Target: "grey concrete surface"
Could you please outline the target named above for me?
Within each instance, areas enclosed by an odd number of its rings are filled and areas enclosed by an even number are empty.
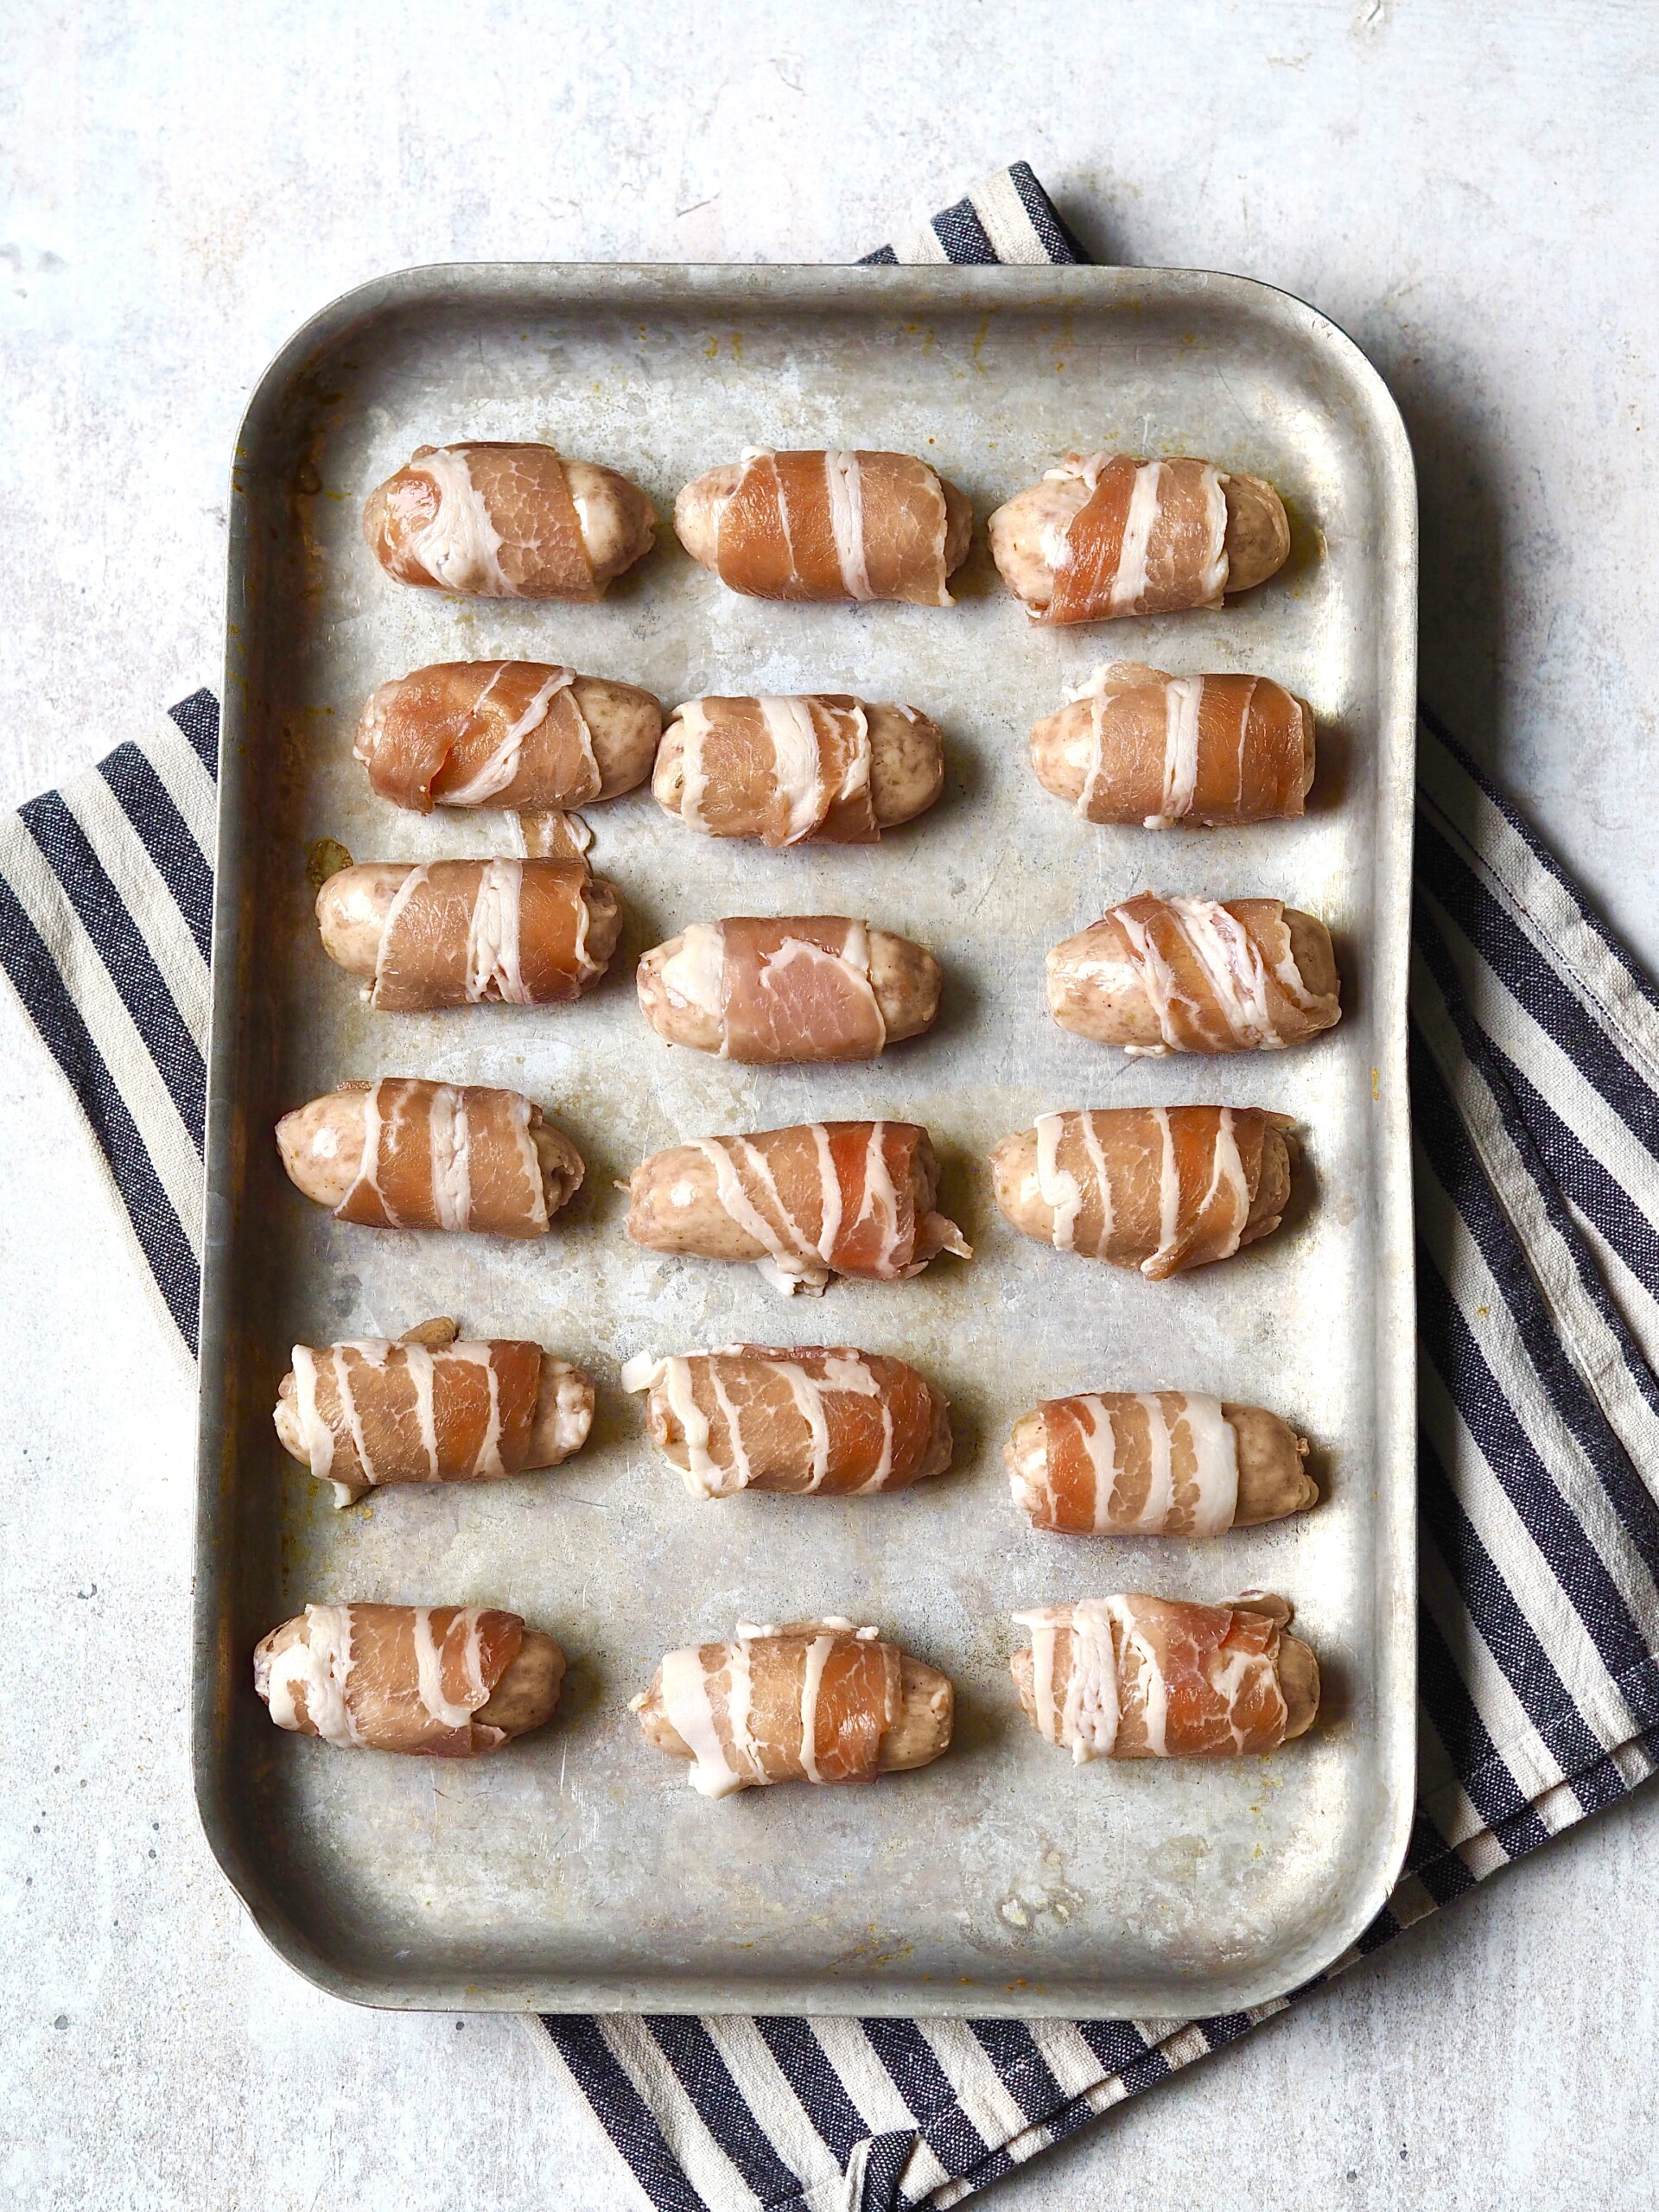
[[[1354,332],[1391,380],[1413,431],[1424,491],[1424,689],[1525,805],[1630,943],[1659,967],[1654,575],[1659,12],[1605,0],[1478,9],[1451,0],[909,1],[909,4],[435,4],[41,5],[0,4],[0,804],[67,775],[218,669],[226,467],[240,404],[268,356],[311,308],[385,267],[447,257],[849,258],[1024,154],[1099,257],[1241,270],[1301,293]],[[519,2212],[607,2212],[639,2201],[582,2107],[519,2023],[364,2015],[310,1993],[268,1955],[210,1862],[192,1810],[184,1745],[191,1484],[189,1390],[150,1316],[58,1085],[10,1001],[0,1001],[0,1427],[10,1456],[0,1537],[10,1700],[0,1807],[0,2204],[114,2212],[395,2212],[506,2201]],[[1659,1796],[1650,1793],[1578,1831],[1237,2050],[1205,2063],[1001,2188],[1008,2210],[1410,2207],[1646,2209],[1659,2176],[1648,2106],[1659,2039]]]

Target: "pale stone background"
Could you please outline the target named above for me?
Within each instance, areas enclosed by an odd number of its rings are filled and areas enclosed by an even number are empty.
[[[239,409],[275,347],[331,295],[398,264],[464,257],[842,260],[911,225],[1010,158],[1029,157],[1098,257],[1239,270],[1302,294],[1355,333],[1394,385],[1415,441],[1424,495],[1424,689],[1529,811],[1637,951],[1659,966],[1654,505],[1646,448],[1656,403],[1659,11],[1585,0],[954,0],[749,4],[234,4],[4,0],[0,14],[3,130],[0,804],[61,779],[219,670],[226,470]],[[194,1814],[185,1753],[192,1406],[87,1169],[84,1140],[14,1003],[0,999],[0,1431],[9,1445],[3,1562],[6,1737],[0,1815],[0,2202],[111,2212],[397,2212],[505,2201],[519,2212],[610,2212],[637,2199],[578,2101],[519,2022],[365,2015],[311,1993],[269,1955],[210,1861]],[[1535,1857],[1285,2020],[1126,2110],[1001,2190],[1008,2212],[1408,2206],[1647,2209],[1656,2196],[1651,2084],[1659,2049],[1659,1795],[1649,1792]]]

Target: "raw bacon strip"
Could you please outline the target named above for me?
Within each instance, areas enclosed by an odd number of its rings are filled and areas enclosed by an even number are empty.
[[[1224,1258],[1277,1226],[1287,1192],[1291,1160],[1288,1117],[1258,1109],[1189,1106],[1058,1112],[1040,1116],[1031,1132],[1002,1141],[993,1157],[998,1204],[1014,1226],[1060,1249],[1138,1270],[1154,1281]]]
[[[601,595],[562,456],[550,446],[473,441],[441,448],[423,447],[370,498],[364,517],[365,537],[384,567],[401,582],[470,595],[595,602]]]
[[[1044,480],[1082,480],[1090,495],[1068,525],[1055,567],[1052,596],[1039,620],[1052,625],[1221,607],[1227,575],[1225,477],[1211,464],[1185,457],[1138,463],[1125,454],[1072,455]]]
[[[1039,1410],[1046,1447],[1039,1481],[1011,1464],[1012,1494],[1038,1528],[1056,1532],[1210,1537],[1232,1527],[1239,1497],[1238,1440],[1218,1399],[1166,1390],[1154,1393],[1083,1394],[1044,1402]]]
[[[1130,1054],[1214,1053],[1281,1049],[1303,1042],[1335,1025],[1341,1016],[1338,990],[1312,988],[1298,964],[1283,901],[1253,898],[1221,903],[1198,898],[1160,897],[1148,891],[1114,908],[1100,921],[1053,949],[1048,956],[1049,1007],[1061,1026],[1122,1045]],[[1310,917],[1296,916],[1299,927],[1324,938]]]
[[[887,1040],[886,1024],[871,982],[868,932],[863,922],[836,917],[797,917],[775,918],[729,918],[716,925],[721,950],[722,1056],[750,1065],[871,1059],[880,1055]]]
[[[883,1737],[899,1716],[902,1654],[872,1627],[855,1629],[851,1622],[833,1617],[821,1621],[761,1628],[740,1623],[736,1639],[668,1653],[654,1686],[668,1723],[694,1758],[690,1785],[704,1796],[717,1798],[749,1787],[802,1780],[822,1784],[866,1783],[877,1778]],[[650,1690],[631,1702],[640,1712],[653,1697]]]
[[[571,1001],[604,972],[604,963],[590,958],[588,942],[594,883],[583,861],[526,860],[436,861],[413,868],[397,893],[384,924],[371,1001],[377,1009],[400,1011],[493,1002],[530,1006]]]
[[[285,1624],[262,1640],[254,1655],[255,1687],[278,1726],[335,1745],[464,1758],[499,1746],[509,1739],[505,1729],[474,1719],[519,1653],[525,1627],[521,1617],[499,1610],[353,1604],[307,1606],[302,1621]]]
[[[293,1404],[311,1473],[351,1495],[383,1484],[487,1480],[515,1473],[525,1467],[539,1395],[543,1354],[538,1344],[518,1340],[457,1341],[431,1346],[411,1341],[353,1340],[323,1347],[294,1346],[292,1354]]]
[[[1088,708],[1089,745],[1076,807],[1084,817],[1099,823],[1135,822],[1156,830],[1188,819],[1211,825],[1301,817],[1311,774],[1311,715],[1302,701],[1272,680],[1244,675],[1207,675],[1176,678],[1137,664],[1117,663],[1100,666],[1071,698]],[[1047,729],[1063,719],[1057,716],[1033,731],[1034,756]]]
[[[834,1274],[887,1281],[914,1277],[940,1249],[971,1256],[956,1225],[931,1210],[938,1168],[926,1130],[918,1125],[869,1120],[798,1125],[748,1135],[702,1138],[643,1163],[630,1184],[629,1236],[654,1249],[697,1252],[753,1260],[785,1294],[799,1287],[821,1289]],[[687,1154],[703,1168],[703,1188],[683,1179],[678,1170]],[[714,1236],[709,1206],[738,1236]]]
[[[600,796],[603,780],[576,691],[576,671],[563,665],[505,661],[433,664],[381,687],[366,703],[353,746],[377,794],[404,808],[429,813],[435,804],[534,809],[576,807]]]
[[[869,724],[864,704],[849,695],[804,695],[788,697],[703,697],[685,702],[674,711],[683,745],[683,818],[708,835],[726,837],[758,836],[772,849],[803,842],[869,843],[879,839],[872,793]]]
[[[1032,1609],[1012,1617],[1032,1631],[1032,1647],[1011,1663],[1028,1717],[1045,1738],[1071,1751],[1074,1759],[1238,1756],[1271,1751],[1312,1723],[1301,1690],[1293,1715],[1280,1669],[1294,1651],[1299,1684],[1311,1668],[1312,1656],[1300,1640],[1281,1636],[1292,1610],[1283,1599],[1265,1598],[1220,1607],[1132,1594]],[[1317,1707],[1317,1669],[1312,1669],[1313,1707]]]
[[[515,1091],[478,1086],[456,1086],[419,1079],[383,1078],[364,1093],[365,1129],[362,1159],[357,1179],[334,1211],[339,1219],[373,1227],[476,1231],[528,1239],[546,1233],[549,1219],[543,1175],[531,1131],[540,1111]]]
[[[834,450],[750,452],[744,458],[741,477],[719,512],[713,566],[723,583],[746,595],[785,601],[894,601],[942,607],[954,604],[946,587],[947,505],[938,475],[922,461],[898,453]]]
[[[656,1360],[647,1353],[628,1362],[621,1372],[625,1389],[648,1392],[647,1414],[652,1440],[681,1469],[692,1496],[717,1498],[749,1488],[795,1494],[860,1495],[904,1488],[949,1464],[950,1437],[946,1402],[914,1369],[897,1360],[842,1347],[742,1345]]]

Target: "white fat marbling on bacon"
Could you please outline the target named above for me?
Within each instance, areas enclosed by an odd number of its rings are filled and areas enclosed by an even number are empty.
[[[1207,1206],[1224,1180],[1232,1194],[1235,1224],[1232,1239],[1223,1256],[1230,1256],[1238,1249],[1238,1243],[1249,1212],[1250,1193],[1237,1144],[1234,1116],[1231,1108],[1223,1108],[1219,1113],[1217,1131],[1212,1149],[1212,1175],[1199,1211]]]
[[[871,1123],[866,1154],[863,1197],[856,1226],[871,1218],[882,1222],[883,1249],[874,1272],[879,1277],[887,1278],[899,1243],[899,1198],[887,1160],[885,1150],[885,1121]],[[821,1241],[821,1249],[827,1256],[831,1243]]]
[[[483,1003],[493,997],[511,1005],[532,1002],[522,976],[520,939],[523,879],[522,861],[494,858],[483,866],[468,921],[467,1002]]]
[[[459,592],[509,597],[518,595],[501,569],[499,556],[502,540],[493,524],[486,501],[474,485],[466,454],[440,448],[410,465],[429,478],[437,491],[436,513],[410,537],[410,551],[442,588]]]
[[[677,709],[682,734],[682,781],[681,811],[683,818],[706,831],[709,826],[701,809],[709,780],[702,756],[709,727],[707,709],[702,699],[693,699]]]
[[[1056,1249],[1074,1249],[1076,1223],[1085,1197],[1080,1180],[1068,1170],[1059,1167],[1058,1150],[1071,1116],[1063,1111],[1039,1116],[1034,1124],[1037,1144],[1037,1180],[1039,1195],[1053,1213],[1050,1240]]]
[[[430,1169],[434,1205],[442,1228],[448,1232],[467,1229],[470,1217],[470,1140],[465,1102],[461,1090],[450,1084],[435,1085],[429,1108]]]
[[[444,794],[443,804],[451,807],[483,805],[508,786],[517,774],[525,739],[544,723],[554,696],[574,684],[576,671],[563,665],[553,667],[522,713],[504,734],[497,747],[465,785]],[[577,715],[583,756],[596,790],[602,780],[593,751],[591,735],[584,716]],[[474,713],[480,709],[500,676],[511,664],[503,662],[476,703]]]
[[[1195,1538],[1209,1538],[1231,1529],[1236,1514],[1238,1486],[1237,1436],[1217,1397],[1189,1394],[1183,1400],[1183,1413],[1193,1446],[1196,1462],[1195,1485],[1198,1492],[1191,1535]]]
[[[694,1008],[717,1020],[724,1009],[724,928],[719,924],[693,923],[682,934],[680,947],[663,964],[659,976],[665,994],[672,1004]]]
[[[827,449],[824,454],[824,467],[832,531],[843,584],[850,599],[865,603],[875,598],[868,570],[864,537],[861,467],[855,450]]]
[[[404,1225],[383,1196],[378,1180],[379,1151],[384,1119],[380,1107],[381,1084],[376,1084],[359,1095],[362,1120],[362,1141],[358,1171],[346,1200],[357,1191],[366,1187],[392,1227]],[[333,1132],[329,1131],[328,1155],[338,1147]],[[323,1148],[320,1141],[313,1146],[321,1155]]]
[[[811,1127],[820,1179],[821,1200],[821,1229],[818,1247],[819,1254],[826,1262],[840,1233],[843,1205],[840,1180],[830,1147],[827,1126],[817,1122]]]
[[[1230,569],[1225,547],[1227,520],[1225,486],[1230,479],[1210,464],[1205,465],[1202,478],[1208,515],[1209,557],[1199,573],[1198,587],[1202,594],[1200,605],[1211,606],[1221,603]]]
[[[296,1386],[295,1399],[300,1437],[313,1476],[330,1480],[336,1444],[332,1427],[322,1418],[317,1404],[318,1363],[311,1348],[297,1344],[292,1348],[291,1361]]]
[[[1175,1251],[1179,1230],[1180,1183],[1173,1133],[1167,1109],[1160,1106],[1152,1109],[1160,1135],[1160,1241],[1156,1251],[1141,1262],[1141,1271],[1148,1275]]]
[[[1014,1612],[1013,1620],[1031,1630],[1036,1720],[1039,1731],[1048,1740],[1070,1750],[1076,1764],[1113,1754],[1121,1725],[1122,1706],[1113,1630],[1116,1600],[1088,1600]],[[1071,1668],[1063,1703],[1056,1699],[1054,1686],[1056,1646],[1060,1631],[1071,1630]]]
[[[467,1662],[470,1689],[475,1687],[479,1694],[471,1702],[453,1703],[445,1697],[442,1683],[442,1650],[433,1634],[430,1607],[415,1607],[413,1612],[413,1638],[417,1671],[418,1695],[423,1709],[433,1720],[448,1728],[461,1728],[469,1725],[474,1711],[485,1701],[488,1693],[482,1683],[478,1649],[478,1614],[470,1610],[461,1616],[467,1629]]]
[[[1108,1408],[1097,1395],[1090,1395],[1080,1401],[1087,1414],[1086,1421],[1079,1421],[1091,1466],[1093,1484],[1093,1525],[1096,1533],[1104,1532],[1112,1526],[1111,1510],[1120,1472],[1115,1427]],[[1054,1496],[1051,1480],[1046,1484],[1051,1498]]]
[[[669,1722],[694,1756],[690,1783],[700,1795],[715,1800],[750,1785],[750,1778],[734,1766],[715,1716],[704,1662],[699,1648],[690,1648],[668,1652],[661,1664],[661,1693],[664,1709]],[[636,1709],[645,1700],[632,1701]]]
[[[795,1405],[811,1438],[811,1470],[809,1488],[816,1491],[829,1474],[830,1441],[823,1392],[819,1386],[796,1362],[767,1363],[790,1389]]]
[[[791,844],[809,836],[821,823],[825,812],[821,752],[810,709],[802,698],[768,696],[757,700],[773,747],[773,773],[777,786],[788,805],[788,826],[784,843]]]
[[[1145,817],[1143,826],[1151,829],[1167,828],[1183,818],[1192,810],[1196,786],[1200,713],[1205,678],[1199,677],[1172,679],[1165,685],[1166,744],[1163,790],[1159,814]]]
[[[821,1779],[817,1765],[816,1738],[817,1707],[824,1668],[835,1645],[835,1634],[823,1623],[808,1649],[804,1667],[800,1705],[801,1745],[800,1758],[806,1779],[816,1785]]]
[[[350,1605],[306,1605],[304,1636],[263,1663],[255,1686],[267,1702],[273,1721],[290,1732],[301,1728],[297,1694],[303,1693],[305,1719],[321,1738],[340,1748],[360,1744],[364,1739],[345,1696],[353,1662]]]
[[[764,1155],[746,1139],[718,1140],[700,1138],[690,1141],[715,1170],[717,1200],[734,1222],[763,1249],[766,1257],[754,1262],[764,1276],[789,1296],[798,1288],[822,1289],[829,1281],[830,1269],[820,1263],[812,1246],[804,1243],[791,1214],[785,1205]],[[749,1198],[728,1145],[740,1148],[744,1160],[769,1192],[780,1217],[795,1234],[796,1243],[787,1244]]]
[[[1150,1756],[1167,1757],[1168,1687],[1156,1649],[1141,1630],[1131,1601],[1120,1596],[1104,1600],[1105,1606],[1117,1628],[1121,1671],[1124,1681],[1129,1681],[1131,1654],[1140,1663],[1133,1676],[1133,1688],[1141,1707],[1141,1715]]]
[[[761,961],[758,971],[758,988],[762,994],[778,989],[777,979],[798,964],[824,969],[851,987],[867,1007],[879,1039],[875,1053],[886,1048],[886,1022],[871,978],[868,926],[861,921],[853,921],[849,926],[842,951],[836,953],[808,939],[790,938]],[[668,969],[675,964],[673,960],[664,965],[664,980],[666,984]],[[722,1037],[721,1056],[727,1054],[727,1040]],[[721,924],[721,966],[723,971],[723,927]],[[832,1007],[838,994],[832,988],[830,995]]]
[[[880,1402],[883,1426],[883,1448],[875,1470],[855,1494],[861,1495],[880,1491],[892,1470],[894,1427],[892,1408],[861,1352],[827,1354],[822,1380],[812,1388],[874,1398]]]
[[[712,1425],[696,1404],[690,1362],[683,1357],[671,1357],[660,1363],[658,1379],[669,1408],[680,1424],[687,1452],[686,1484],[695,1496],[712,1497],[722,1494],[722,1470],[709,1452]]]
[[[455,1341],[445,1348],[445,1357],[453,1362],[463,1361],[480,1366],[484,1370],[488,1408],[485,1432],[474,1457],[476,1474],[494,1478],[508,1473],[501,1454],[502,1427],[499,1379],[489,1343]],[[438,1454],[435,1418],[435,1358],[433,1353],[416,1344],[405,1347],[416,1387],[418,1417],[433,1480],[437,1478]]]
[[[1153,531],[1159,516],[1162,463],[1154,461],[1138,466],[1132,486],[1116,569],[1114,576],[1108,611],[1112,617],[1135,613],[1147,584],[1147,559]]]
[[[1281,1050],[1287,1042],[1272,1021],[1268,998],[1268,975],[1259,948],[1243,924],[1222,904],[1198,898],[1176,896],[1166,902],[1209,982],[1230,1034],[1243,1047]]]

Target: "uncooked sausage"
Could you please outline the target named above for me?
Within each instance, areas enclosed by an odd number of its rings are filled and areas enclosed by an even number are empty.
[[[971,503],[927,464],[908,454],[819,448],[805,451],[750,450],[741,461],[716,467],[683,488],[675,503],[675,530],[687,552],[734,591],[760,598],[794,601],[899,601],[942,607],[953,604],[945,581],[966,556],[972,531]]]
[[[1283,1598],[1254,1594],[1220,1607],[1136,1593],[1024,1610],[1012,1618],[1032,1632],[1031,1649],[1016,1653],[1009,1663],[1027,1717],[1045,1738],[1071,1751],[1074,1760],[1235,1756],[1268,1751],[1306,1732],[1317,1715],[1320,1684],[1315,1654],[1304,1641],[1284,1633],[1293,1610]]]
[[[1173,677],[1141,663],[1116,662],[1098,666],[1061,710],[1038,721],[1030,732],[1029,754],[1039,781],[1089,821],[1164,829],[1179,822],[1218,825],[1301,817],[1315,767],[1315,722],[1308,703],[1268,679],[1239,675]]]
[[[1035,621],[1057,625],[1220,607],[1225,594],[1251,590],[1281,568],[1290,550],[1288,521],[1278,493],[1259,477],[1223,472],[1209,462],[1182,457],[1138,462],[1126,454],[1076,454],[992,513],[988,526],[993,556],[1001,574]]]
[[[415,1078],[382,1078],[379,1082],[352,1081],[283,1117],[276,1132],[283,1167],[297,1189],[342,1220],[374,1227],[485,1232],[523,1239],[546,1235],[551,1217],[574,1196],[582,1179],[584,1164],[571,1141],[545,1121],[540,1108],[515,1092],[481,1086],[456,1086]]]
[[[787,697],[702,697],[677,706],[663,737],[652,778],[653,794],[664,810],[709,836],[760,839],[772,849],[809,842],[867,843],[925,811],[940,797],[944,779],[943,739],[936,723],[912,706],[864,702],[846,694],[817,694]]]
[[[1084,1393],[1046,1402],[1016,1422],[1004,1452],[1014,1500],[1038,1529],[1054,1533],[1205,1536],[1287,1516],[1315,1503],[1319,1490],[1303,1465],[1308,1446],[1278,1415],[1183,1391]]]
[[[1004,1138],[992,1154],[995,1189],[1000,1210],[1020,1232],[1064,1250],[1139,1271],[1154,1281],[1227,1257],[1277,1229],[1287,1202],[1296,1152],[1288,1117],[1256,1108],[1178,1106],[1060,1112],[1041,1116],[1032,1128]]]
[[[558,1465],[580,1449],[589,1433],[595,1401],[593,1382],[582,1370],[532,1342],[505,1339],[462,1342],[455,1321],[441,1317],[419,1325],[397,1340],[354,1339],[322,1347],[296,1345],[274,1408],[274,1424],[284,1451],[333,1486],[336,1504],[344,1508],[380,1485],[486,1481]]]
[[[340,968],[372,980],[368,1001],[378,1010],[403,1011],[490,1003],[543,1005],[572,1001],[604,976],[621,928],[620,908],[612,887],[592,877],[582,861],[529,858],[352,864],[328,878],[317,895],[316,912],[324,950]]]
[[[709,1798],[791,1780],[827,1784],[868,1783],[888,1772],[920,1767],[940,1756],[950,1743],[953,1718],[953,1688],[946,1676],[845,1618],[830,1618],[775,1627],[740,1624],[735,1639],[668,1653],[645,1692],[631,1701],[647,1740],[657,1749],[692,1763],[691,1787]]]
[[[430,812],[434,807],[487,807],[527,810],[568,809],[605,800],[638,786],[650,772],[662,730],[661,706],[652,694],[624,683],[582,675],[563,665],[519,660],[435,664],[381,685],[365,702],[355,733],[354,751],[378,795],[412,811]]]
[[[842,917],[731,918],[715,924],[696,924],[641,957],[636,976],[639,999],[650,1025],[666,1040],[748,1064],[772,1065],[874,1059],[888,1045],[925,1031],[937,1017],[942,980],[938,963],[928,951],[905,938]]]
[[[799,1494],[861,1495],[905,1488],[947,1467],[953,1449],[947,1402],[912,1368],[898,1360],[843,1347],[740,1345],[661,1358],[636,1355],[621,1370],[624,1389],[646,1393],[648,1426],[657,1445],[682,1471],[689,1491],[700,1497],[727,1497],[747,1489]]]
[[[909,1123],[869,1121],[798,1125],[740,1136],[703,1137],[657,1154],[636,1169],[631,1181],[627,1233],[635,1242],[658,1250],[753,1264],[782,1293],[823,1289],[834,1274],[887,1282],[914,1277],[942,1250],[972,1256],[957,1225],[934,1211],[939,1166],[926,1129]]]
[[[365,505],[365,537],[386,572],[403,583],[472,596],[594,602],[610,582],[650,550],[658,517],[643,491],[609,467],[566,461],[548,444],[467,442],[441,448],[419,446],[407,464],[374,490]]]
[[[495,1609],[349,1603],[315,1605],[268,1633],[253,1653],[254,1687],[277,1726],[336,1745],[462,1758],[498,1749],[513,1738],[545,1724],[555,1710],[565,1668],[564,1654],[550,1635],[527,1629],[519,1615]]]
[[[1304,1042],[1333,1027],[1341,1017],[1338,982],[1330,935],[1319,919],[1268,898],[1224,901],[1145,893],[1119,905],[1096,923],[1052,949],[1046,957],[1046,998],[1050,1014],[1062,1028],[1144,1056],[1277,1050]]]

